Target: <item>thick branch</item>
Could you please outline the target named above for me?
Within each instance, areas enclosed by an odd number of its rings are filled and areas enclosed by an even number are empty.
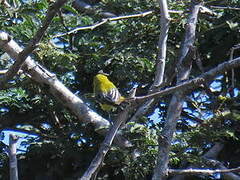
[[[72,111],[78,118],[82,123],[92,123],[95,127],[97,132],[101,134],[105,133],[109,127],[109,121],[100,116],[86,105],[81,99],[74,94],[59,81],[55,76],[55,75],[48,71],[48,70],[37,64],[29,56],[23,65],[22,69],[26,73],[31,76],[31,78],[37,82],[41,85],[47,87],[49,92],[66,107]],[[0,48],[4,51],[8,53],[11,58],[15,59],[18,55],[18,53],[22,51],[22,48],[4,32],[0,32]],[[116,143],[121,146],[125,147],[131,144],[127,141],[121,141],[121,138],[116,138]]]
[[[32,39],[28,44],[25,49],[18,54],[19,55],[15,57],[16,61],[14,63],[4,75],[4,76],[1,77],[0,82],[0,87],[3,87],[5,83],[13,78],[19,70],[26,59],[32,52],[36,47],[37,45],[41,40],[43,36],[50,24],[53,18],[60,8],[67,0],[58,0],[49,8],[45,19],[43,23],[40,27],[35,35]]]

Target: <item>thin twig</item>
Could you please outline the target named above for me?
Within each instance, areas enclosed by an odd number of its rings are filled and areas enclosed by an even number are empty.
[[[235,10],[240,10],[240,8],[233,7],[229,7],[217,6],[209,6],[212,8],[218,9],[222,9]]]
[[[144,17],[148,15],[153,13],[153,11],[149,11],[145,12],[137,14],[122,16],[114,17],[110,18],[106,18],[101,21],[89,26],[79,27],[72,30],[68,32],[56,35],[51,38],[55,38],[60,37],[74,33],[78,31],[85,30],[90,30],[88,29],[92,30],[106,23],[107,22],[120,20],[125,19],[140,17]]]

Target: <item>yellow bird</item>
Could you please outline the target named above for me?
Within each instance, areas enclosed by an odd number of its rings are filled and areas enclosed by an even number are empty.
[[[102,110],[107,111],[112,111],[117,108],[116,107],[116,106],[121,104],[124,100],[125,99],[120,93],[116,87],[108,78],[105,74],[101,73],[98,73],[94,78],[93,82],[94,94],[97,99],[99,102],[102,109]]]

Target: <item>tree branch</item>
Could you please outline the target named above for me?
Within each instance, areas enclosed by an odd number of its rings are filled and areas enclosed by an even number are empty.
[[[171,100],[169,106],[167,113],[166,121],[162,131],[161,135],[159,135],[158,143],[159,143],[157,162],[152,179],[153,180],[160,180],[165,179],[168,174],[168,165],[170,148],[173,136],[173,134],[176,130],[176,123],[180,116],[182,109],[183,102],[184,98],[184,90],[182,91],[176,91],[173,95]],[[192,60],[189,56],[189,54],[192,54],[192,50],[193,44],[195,40],[195,32],[198,14],[200,7],[200,3],[193,1],[192,4],[191,11],[188,17],[185,29],[186,29],[184,37],[182,41],[180,52],[178,60],[178,64],[177,83],[179,83],[189,78],[190,73],[192,65]]]
[[[236,11],[240,10],[240,8],[232,7],[218,6],[210,6],[210,8],[219,9],[223,9],[234,10],[238,10]]]
[[[165,69],[166,51],[167,47],[167,41],[169,28],[170,18],[168,10],[167,1],[165,0],[161,1],[159,1],[161,15],[160,22],[161,26],[158,44],[158,56],[156,62],[156,69],[154,81],[148,93],[150,94],[151,93],[159,89],[158,87],[162,84],[163,80],[164,73]],[[136,112],[132,117],[129,122],[133,122],[137,121],[139,117],[140,117],[148,111],[151,107],[154,102],[154,98],[150,98],[140,106]]]
[[[240,180],[240,176],[234,173],[236,171],[229,171],[231,172],[224,171],[226,172],[222,172],[222,178],[228,180]],[[206,159],[205,157],[205,161],[212,166],[215,167],[219,168],[221,170],[232,170],[227,168],[223,165],[224,164],[216,160],[212,159]],[[232,168],[235,169],[237,168]],[[239,166],[238,168],[240,168]],[[239,170],[238,172],[240,172]]]
[[[213,79],[218,75],[224,72],[233,69],[231,68],[236,68],[240,66],[240,57],[239,57],[232,60],[224,62],[216,67],[204,73],[198,77],[195,78],[187,81],[185,81],[175,86],[167,88],[158,92],[152,93],[148,95],[131,98],[129,98],[129,101],[136,101],[140,103],[141,102],[148,99],[160,97],[171,94],[177,91],[186,90],[188,90],[203,84],[208,81]]]
[[[81,30],[90,30],[88,29],[92,30],[106,23],[111,21],[115,21],[125,19],[140,17],[144,17],[148,15],[153,13],[153,11],[148,11],[146,12],[145,12],[137,14],[122,16],[114,17],[110,18],[106,18],[101,21],[89,26],[81,27],[76,28],[68,32],[56,35],[51,38],[55,38],[60,37],[74,33]]]
[[[116,15],[110,12],[99,12],[99,10],[94,8],[93,6],[87,3],[82,0],[74,0],[73,4],[72,2],[74,8],[81,13],[83,12],[89,15],[98,15],[105,18],[113,17],[117,16]]]
[[[194,168],[186,169],[181,169],[183,170],[177,169],[178,170],[174,169],[169,169],[168,171],[169,175],[212,175],[216,173],[223,173],[236,172],[240,172],[240,167],[236,167],[238,168],[226,169],[217,169],[213,170],[207,169],[192,169]]]
[[[18,180],[18,172],[17,161],[16,152],[17,146],[17,142],[19,138],[16,136],[12,134],[10,134],[9,137],[9,159],[10,175],[10,180]]]
[[[0,87],[3,87],[5,83],[13,78],[19,70],[27,57],[29,56],[36,47],[37,45],[41,40],[43,36],[50,24],[53,18],[60,8],[67,0],[57,0],[53,5],[49,7],[46,17],[43,23],[40,27],[35,35],[32,39],[28,44],[25,49],[18,54],[19,55],[15,57],[16,61],[14,63],[4,75],[4,76],[1,77],[0,82]]]
[[[30,76],[34,80],[43,86],[47,87],[49,92],[59,101],[74,114],[75,114],[82,123],[91,123],[95,126],[95,130],[100,134],[105,134],[110,125],[109,121],[105,119],[99,115],[91,109],[78,97],[74,94],[58,80],[54,74],[50,72],[46,69],[38,64],[35,63],[31,57],[27,57],[23,65],[22,70]],[[6,33],[0,31],[0,48],[4,51],[8,53],[11,58],[16,59],[18,53],[22,51],[22,48]],[[115,143],[122,147],[128,147],[132,144],[125,139],[124,139],[118,134]]]
[[[224,146],[222,143],[216,142],[218,143],[215,143],[213,147],[209,148],[211,149],[207,151],[202,157],[202,158],[207,159],[205,158],[209,158],[213,159],[216,158],[221,150],[222,150]],[[179,174],[171,178],[171,180],[183,180],[187,178],[185,177],[189,174]],[[196,169],[195,166],[195,164],[188,166],[187,169]]]
[[[90,180],[94,175],[96,176],[98,171],[100,168],[104,160],[104,158],[111,147],[112,142],[120,126],[127,120],[129,111],[130,105],[129,106],[119,113],[118,116],[117,120],[115,121],[113,125],[110,129],[100,147],[98,152],[92,161],[90,165],[84,174],[81,178],[78,178],[78,180]]]

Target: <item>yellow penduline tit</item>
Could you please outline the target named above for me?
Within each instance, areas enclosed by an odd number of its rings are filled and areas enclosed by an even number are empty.
[[[123,102],[125,98],[122,96],[116,87],[108,78],[105,74],[101,73],[100,73],[95,76],[93,81],[94,93],[95,96],[99,102],[102,110],[107,111],[111,111],[115,110],[117,105],[119,105]]]

